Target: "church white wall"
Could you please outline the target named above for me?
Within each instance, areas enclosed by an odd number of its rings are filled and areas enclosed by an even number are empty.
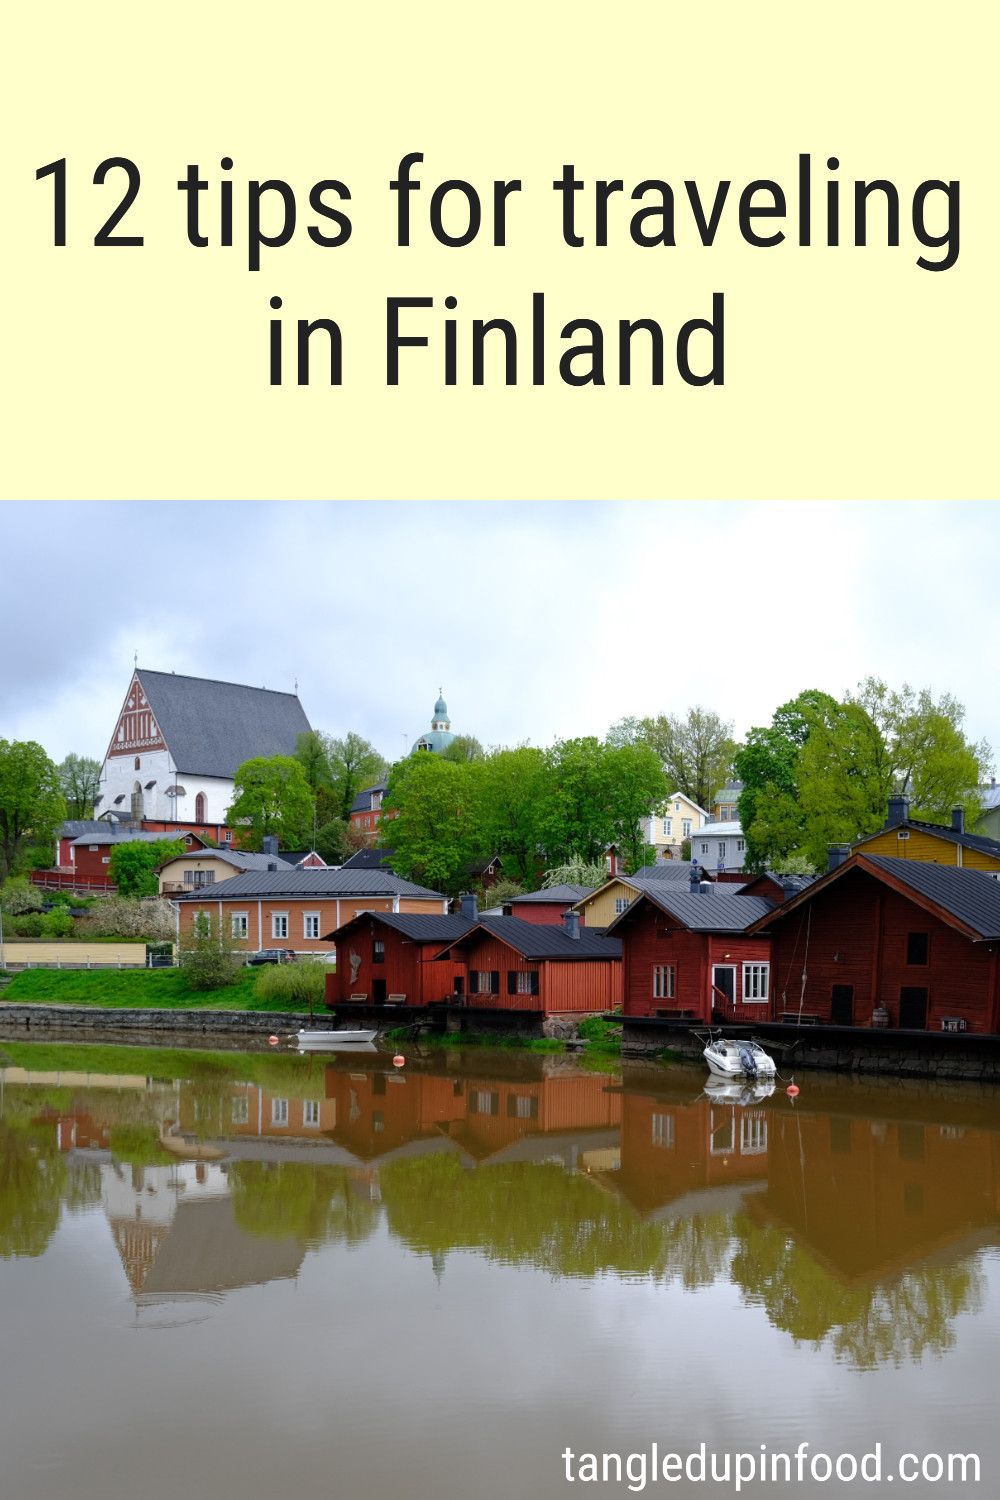
[[[196,800],[199,792],[205,795],[205,822],[224,823],[233,795],[232,779],[177,774],[167,750],[152,750],[135,756],[113,756],[105,760],[101,780],[101,801],[96,810],[98,815],[116,807],[115,799],[122,795],[125,800],[116,806],[129,811],[134,786],[138,781],[143,790],[143,816],[152,819],[188,822],[196,821]],[[185,795],[175,797],[167,793],[176,786],[183,787]],[[145,784],[152,780],[155,785],[147,790]],[[139,769],[135,767],[135,759],[139,759]]]

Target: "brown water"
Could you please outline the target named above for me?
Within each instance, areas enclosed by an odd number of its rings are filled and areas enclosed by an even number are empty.
[[[551,1055],[434,1051],[398,1070],[379,1054],[331,1058],[58,1046],[0,1042],[0,1495],[4,1500],[331,1497],[542,1497],[639,1492],[638,1458],[629,1483],[566,1485],[564,1453],[712,1452],[795,1449],[861,1456],[882,1444],[884,1474],[901,1454],[978,1453],[984,1495],[1000,1488],[1000,1443],[993,1418],[1000,1274],[1000,1101],[977,1088],[806,1076],[800,1097],[707,1097],[701,1070],[639,1066],[604,1074]],[[871,1494],[875,1483],[823,1483],[748,1485],[748,1493]],[[656,1495],[732,1493],[724,1484],[660,1481]],[[917,1481],[904,1494],[955,1494],[974,1487]]]

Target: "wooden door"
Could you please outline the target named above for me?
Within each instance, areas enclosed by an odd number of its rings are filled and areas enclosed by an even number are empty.
[[[830,1016],[831,1024],[849,1026],[854,1025],[854,985],[833,985],[831,995],[831,1012]]]
[[[928,990],[924,987],[902,987],[900,993],[900,1011],[899,1024],[901,1029],[926,1029],[927,1018]]]

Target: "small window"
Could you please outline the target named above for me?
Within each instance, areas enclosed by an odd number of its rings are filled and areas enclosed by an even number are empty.
[[[743,1000],[744,1004],[753,1003],[767,1003],[769,988],[769,964],[756,964],[744,963],[743,968]]]
[[[692,819],[682,819],[682,836],[686,839],[690,837],[692,830]]]
[[[718,856],[720,860],[724,860],[726,856],[726,842],[723,840],[718,840]]]
[[[736,841],[736,849],[738,853],[743,853],[745,849],[745,841],[741,839]]]
[[[672,835],[672,818],[664,818],[662,824],[663,835],[668,837]]]
[[[272,1098],[271,1117],[271,1121],[272,1125],[280,1126],[287,1125],[288,1121],[288,1100],[284,1098]]]
[[[249,1119],[249,1100],[245,1095],[237,1097],[232,1100],[231,1120],[234,1125],[244,1125],[248,1123]]]
[[[384,940],[378,939],[373,940],[372,959],[373,963],[383,963],[385,959],[385,947]]]
[[[233,913],[231,916],[231,935],[233,939],[238,940],[246,939],[248,935],[248,913]]]
[[[675,801],[674,806],[674,812],[679,814],[680,810],[680,805],[679,801]]]
[[[272,914],[272,938],[288,939],[288,912],[276,912]]]
[[[653,967],[653,998],[658,999],[673,999],[675,995],[675,965],[663,965]]]
[[[757,1155],[766,1153],[768,1141],[768,1129],[766,1116],[754,1114],[750,1115],[744,1114],[740,1121],[740,1155]]]
[[[907,952],[906,961],[907,965],[922,966],[928,964],[929,942],[929,934],[925,932],[912,932],[907,935]]]
[[[316,912],[308,912],[303,914],[303,931],[305,939],[320,939],[320,913]]]
[[[508,993],[520,995],[537,995],[539,991],[539,977],[537,971],[530,970],[526,971],[508,971]]]
[[[134,761],[134,768],[137,772],[141,767],[141,759],[137,756]]]
[[[89,852],[97,852],[99,847],[96,843],[88,846]]]
[[[619,915],[626,911],[630,903],[628,897],[617,897],[615,900],[615,914]]]
[[[303,1127],[316,1128],[320,1125],[320,1102],[315,1100],[307,1100],[303,1102]]]
[[[651,1141],[652,1145],[662,1148],[672,1149],[675,1144],[675,1123],[674,1118],[671,1114],[663,1113],[652,1113],[651,1118]]]
[[[702,855],[709,855],[709,847],[710,847],[708,843],[702,843],[700,847]]]
[[[223,829],[221,835],[222,842],[229,843],[232,841],[232,832],[228,829]]]

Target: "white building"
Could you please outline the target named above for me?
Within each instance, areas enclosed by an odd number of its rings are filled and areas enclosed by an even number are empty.
[[[707,822],[692,839],[692,858],[708,871],[714,874],[727,871],[743,871],[745,855],[745,837],[739,820]]]
[[[311,729],[297,695],[264,689],[136,668],[133,675],[101,771],[101,791],[94,811],[99,814],[117,811],[135,819],[198,824],[223,824],[232,799],[235,773],[250,758],[294,754],[299,736]]]

